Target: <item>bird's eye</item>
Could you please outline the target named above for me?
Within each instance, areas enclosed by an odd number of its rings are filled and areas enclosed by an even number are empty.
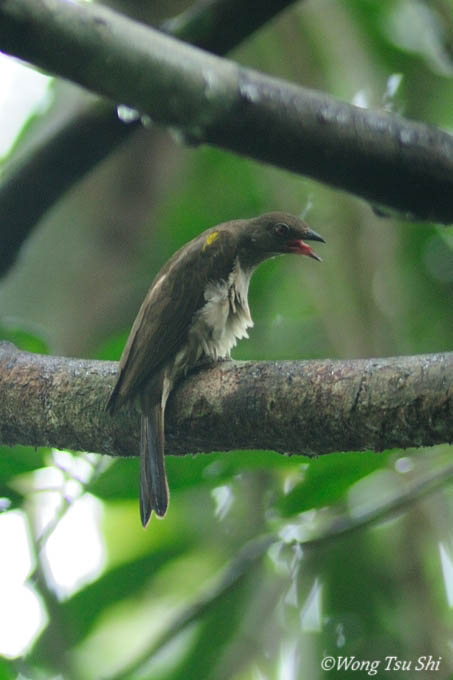
[[[289,228],[287,224],[283,223],[279,223],[274,226],[274,233],[279,237],[286,237],[289,233]]]

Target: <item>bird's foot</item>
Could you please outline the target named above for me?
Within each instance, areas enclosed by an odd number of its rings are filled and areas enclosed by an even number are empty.
[[[204,369],[213,368],[218,364],[227,361],[231,361],[231,357],[220,357],[216,359],[209,357],[204,357],[200,359],[195,363],[185,369],[185,377],[190,373],[198,371]]]

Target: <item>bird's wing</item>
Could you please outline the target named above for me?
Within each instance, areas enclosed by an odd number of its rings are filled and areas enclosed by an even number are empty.
[[[156,276],[135,320],[121,358],[118,377],[106,407],[111,412],[123,403],[135,397],[143,385],[147,381],[175,355],[184,343],[194,314],[203,304],[206,285],[210,280],[227,279],[233,267],[236,251],[234,240],[228,230],[213,228],[208,230],[176,252]]]

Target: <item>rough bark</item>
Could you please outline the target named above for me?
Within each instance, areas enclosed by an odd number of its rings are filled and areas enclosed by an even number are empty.
[[[191,375],[177,387],[169,401],[167,412],[167,453],[179,454],[238,449],[270,449],[284,453],[315,455],[338,451],[361,450],[379,450],[392,447],[419,447],[453,441],[453,353],[375,359],[259,362],[225,362]],[[138,453],[139,419],[133,407],[123,409],[115,418],[109,417],[103,409],[117,369],[117,363],[44,356],[19,351],[9,343],[0,343],[0,443],[50,446],[128,456]]]

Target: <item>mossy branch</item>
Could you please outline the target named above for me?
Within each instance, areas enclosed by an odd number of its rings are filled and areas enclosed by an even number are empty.
[[[453,353],[378,359],[254,362],[224,362],[192,374],[176,388],[169,401],[166,422],[167,452],[173,454],[242,449],[270,449],[284,453],[313,455],[352,450],[380,450],[393,447],[421,447],[453,441]],[[133,407],[125,408],[113,419],[103,411],[117,368],[117,363],[46,356],[19,351],[9,343],[0,343],[0,444],[20,444],[99,452],[117,456],[138,455],[139,416]]]

